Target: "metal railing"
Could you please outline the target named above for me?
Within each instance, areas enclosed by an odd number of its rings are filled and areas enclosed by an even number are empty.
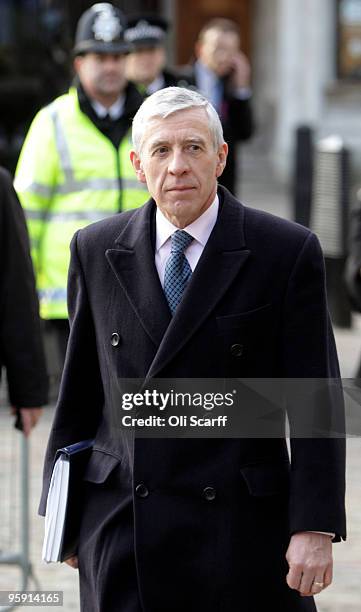
[[[15,511],[14,514],[18,520],[19,538],[18,550],[12,551],[0,550],[0,565],[15,566],[19,568],[20,572],[20,585],[16,590],[23,591],[27,588],[31,580],[36,590],[40,590],[40,585],[34,573],[30,562],[29,551],[30,532],[29,527],[29,443],[25,436],[19,433],[20,439],[19,443],[20,449],[20,461],[18,466],[14,465],[19,471],[19,517]],[[12,606],[0,606],[0,612],[4,612],[8,610],[14,610],[18,605]]]

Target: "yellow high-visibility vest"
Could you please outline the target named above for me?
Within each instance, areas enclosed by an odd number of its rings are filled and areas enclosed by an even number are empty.
[[[67,275],[70,253],[68,248],[72,237],[79,228],[123,210],[135,208],[143,204],[148,198],[146,187],[137,181],[129,156],[131,148],[130,133],[123,138],[117,151],[106,136],[102,134],[88,117],[80,109],[76,88],[71,88],[68,93],[60,97],[39,112],[34,119],[23,146],[16,171],[15,186],[26,214],[31,243],[31,249],[39,295],[41,317],[46,319],[67,318],[66,293]]]

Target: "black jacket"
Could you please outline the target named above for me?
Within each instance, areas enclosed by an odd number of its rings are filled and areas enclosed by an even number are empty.
[[[38,313],[39,309],[25,220],[21,206],[12,185],[11,174],[0,168],[0,243],[1,247],[0,270],[0,365],[6,367],[10,404],[16,407],[39,407],[47,402],[48,384]]]
[[[114,416],[122,410],[113,391],[120,380],[150,378],[182,379],[247,378],[320,378],[340,376],[334,340],[326,306],[323,258],[317,238],[306,228],[244,206],[220,186],[220,212],[214,228],[175,315],[171,318],[154,262],[153,227],[155,206],[152,199],[140,209],[123,213],[80,230],[73,239],[69,279],[71,333],[57,410],[46,454],[44,490],[40,509],[43,513],[55,449],[94,436],[94,448],[85,476],[87,486],[79,552],[80,582],[84,610],[116,612],[122,600],[124,612],[139,609],[125,603],[137,596],[137,580],[129,568],[136,563],[139,590],[144,612],[257,611],[272,609],[287,612],[315,611],[312,598],[302,598],[286,584],[287,565],[285,555],[291,533],[307,530],[329,531],[345,538],[344,493],[344,440],[292,439],[292,463],[290,468],[285,438],[185,439],[143,439],[113,428]]]
[[[173,86],[182,87],[189,87],[190,85],[191,79],[187,79],[183,72],[177,72],[173,70],[164,69],[159,76],[162,76],[164,83],[160,89]],[[143,96],[143,99],[151,95],[147,90],[147,88],[143,85],[135,85],[140,92]]]
[[[165,87],[176,86],[180,87],[184,87],[187,83],[187,81],[184,81],[184,77],[182,73],[179,73],[174,70],[166,69],[164,70],[163,71],[163,75],[165,83]]]

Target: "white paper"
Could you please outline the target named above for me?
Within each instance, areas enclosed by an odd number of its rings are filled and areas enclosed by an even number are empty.
[[[63,536],[69,484],[69,460],[67,456],[63,454],[56,460],[51,479],[47,501],[45,521],[45,529],[42,553],[42,560],[47,563],[60,561],[60,553]]]

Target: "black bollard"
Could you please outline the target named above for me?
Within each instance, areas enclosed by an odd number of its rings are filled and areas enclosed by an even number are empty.
[[[309,227],[311,210],[312,194],[313,168],[313,132],[310,126],[298,126],[296,131],[295,146],[294,173],[292,193],[294,212],[294,220],[304,226]]]

